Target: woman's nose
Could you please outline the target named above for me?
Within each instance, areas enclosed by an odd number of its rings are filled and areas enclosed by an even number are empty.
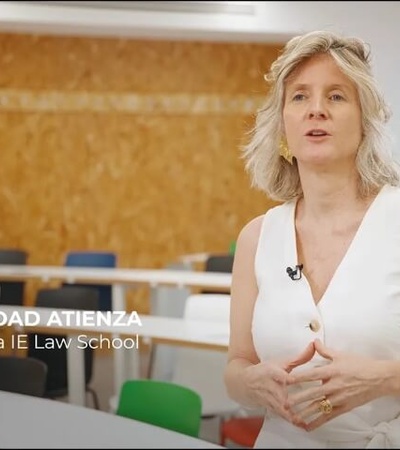
[[[316,118],[321,119],[326,118],[326,114],[323,111],[319,110],[313,110],[309,112],[309,118],[312,119]]]
[[[314,119],[316,118],[321,119],[326,118],[326,112],[323,104],[321,101],[317,101],[311,104],[309,109],[308,114],[309,119]]]

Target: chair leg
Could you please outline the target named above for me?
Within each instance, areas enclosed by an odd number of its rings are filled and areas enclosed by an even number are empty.
[[[149,357],[148,365],[146,374],[146,378],[151,379],[153,374],[154,364],[156,356],[156,344],[155,344],[152,342],[150,342]]]
[[[86,388],[87,392],[88,392],[91,394],[94,406],[96,410],[100,410],[100,405],[98,396],[95,390],[92,388],[88,386]]]
[[[220,441],[219,445],[222,445],[220,446],[225,447],[225,436],[222,430],[220,430]]]
[[[221,447],[222,446],[225,447],[225,436],[223,428],[224,418],[222,415],[220,418],[219,428],[220,442]]]

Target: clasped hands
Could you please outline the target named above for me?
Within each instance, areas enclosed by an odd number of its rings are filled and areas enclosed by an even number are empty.
[[[312,431],[332,419],[380,396],[388,394],[385,379],[387,375],[387,362],[357,356],[343,352],[338,352],[326,347],[320,340],[314,340],[297,357],[286,361],[271,361],[253,366],[248,374],[248,384],[257,403],[276,413],[295,425],[308,431]],[[327,360],[327,364],[319,367],[292,372],[295,368],[303,365],[312,359],[316,353]],[[289,387],[311,381],[317,382],[291,393]]]

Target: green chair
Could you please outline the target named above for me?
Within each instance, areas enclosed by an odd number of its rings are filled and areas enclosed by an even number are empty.
[[[196,392],[186,387],[169,382],[146,379],[139,379],[135,380],[128,380],[122,386],[119,398],[119,402],[116,414],[120,416],[134,419],[194,437],[198,437],[201,423],[201,408],[202,410],[201,398]]]

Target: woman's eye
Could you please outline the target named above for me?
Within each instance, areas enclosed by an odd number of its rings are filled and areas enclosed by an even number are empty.
[[[340,101],[344,99],[344,97],[342,95],[338,94],[333,94],[332,96],[331,94],[331,99],[334,101]]]
[[[293,101],[300,101],[305,99],[305,95],[303,94],[296,94],[295,96],[294,94]]]

